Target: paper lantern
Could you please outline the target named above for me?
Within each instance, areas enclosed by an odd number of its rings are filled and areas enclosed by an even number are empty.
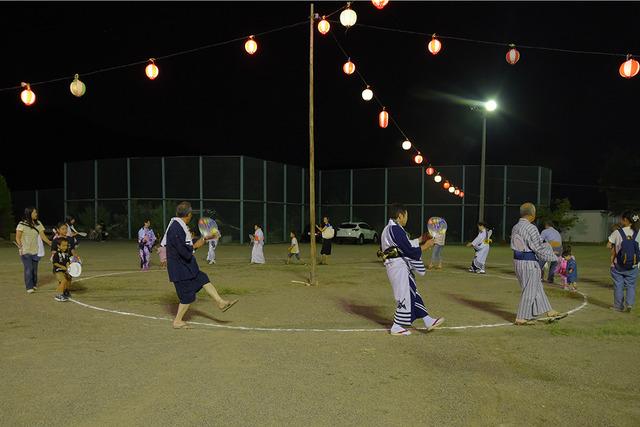
[[[389,119],[388,111],[387,113],[385,109],[383,106],[383,110],[379,113],[379,126],[382,128],[387,128]]]
[[[445,181],[443,185],[443,188],[447,190],[448,189],[451,187],[450,183],[447,181]]]
[[[341,24],[347,28],[349,28],[355,24],[357,20],[357,13],[350,8],[350,3],[348,3],[346,9],[341,12],[340,16],[340,20]]]
[[[372,4],[378,9],[380,10],[384,8],[389,2],[389,0],[372,0]]]
[[[417,154],[414,158],[415,163],[417,164],[421,164],[423,161],[424,160],[422,155],[421,154]]]
[[[449,191],[450,193],[454,193],[456,190],[457,189],[453,186],[451,186],[450,188],[449,186]]]
[[[151,58],[149,59],[150,63],[145,67],[145,72],[147,76],[150,80],[153,80],[158,77],[159,71],[158,67],[155,64],[155,59]]]
[[[73,82],[70,85],[70,90],[73,95],[77,97],[80,97],[84,95],[86,91],[86,87],[84,83],[83,82],[79,80],[79,75],[75,74]]]
[[[343,72],[348,75],[350,75],[354,73],[355,71],[355,65],[354,63],[350,61],[350,57],[347,62],[343,65]]]
[[[621,76],[628,79],[633,77],[637,75],[640,70],[640,65],[638,61],[631,59],[631,55],[627,55],[627,60],[620,65],[619,72]]]
[[[461,191],[460,190],[459,197],[463,198],[464,197],[464,193],[465,192]]]
[[[440,51],[442,47],[442,43],[437,39],[435,33],[432,37],[432,39],[428,44],[428,49],[433,55],[437,55]]]
[[[434,180],[436,183],[440,183],[442,180],[442,176],[438,173],[434,178]]]
[[[21,87],[25,88],[21,93],[20,97],[22,101],[26,106],[30,106],[34,104],[36,100],[36,96],[34,92],[30,89],[30,85],[31,84],[22,82]]]
[[[426,174],[430,176],[434,174],[435,172],[434,168],[430,166],[426,168]]]
[[[405,150],[409,150],[410,149],[412,145],[410,141],[409,140],[405,140],[402,144],[402,148]]]
[[[319,22],[317,27],[319,32],[324,35],[328,33],[330,29],[330,24],[325,18],[325,16],[323,16],[321,21]]]
[[[244,45],[246,52],[252,55],[256,52],[258,47],[253,35],[251,35]]]
[[[373,93],[369,86],[368,85],[364,91],[363,89],[362,96],[363,100],[368,101],[370,101],[373,97]]]
[[[511,49],[507,52],[506,56],[506,60],[510,65],[514,65],[518,62],[520,58],[520,54],[518,50],[514,47],[516,46],[512,44],[510,45]]]
[[[457,197],[458,195],[459,197],[460,191],[459,189],[455,189],[454,193]]]

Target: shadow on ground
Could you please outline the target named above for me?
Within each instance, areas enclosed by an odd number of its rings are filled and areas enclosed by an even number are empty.
[[[458,302],[470,307],[493,314],[507,321],[513,321],[515,314],[512,312],[507,311],[500,308],[499,305],[494,302],[482,301],[474,300],[455,294],[447,294],[450,298]]]
[[[337,301],[345,312],[359,316],[385,327],[389,327],[391,322],[390,322],[389,318],[384,316],[380,313],[386,307],[377,306],[359,305],[345,299],[341,299]]]

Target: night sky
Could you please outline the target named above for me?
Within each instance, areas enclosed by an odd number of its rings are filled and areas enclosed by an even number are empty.
[[[160,76],[153,82],[145,78],[143,65],[82,77],[83,72],[139,61],[308,20],[309,3],[220,3],[2,3],[0,13],[3,50],[0,87],[70,76],[69,80],[34,87],[38,100],[30,109],[19,101],[19,89],[0,92],[3,146],[17,148],[17,154],[1,156],[0,170],[13,190],[62,187],[63,161],[116,157],[240,154],[306,166],[308,158],[308,24],[258,38],[258,52],[250,57],[243,49],[244,41],[159,61]],[[617,74],[624,57],[570,54],[520,48],[521,60],[513,67],[504,61],[508,43],[590,51],[640,54],[640,40],[637,36],[638,3],[432,3],[392,1],[380,12],[369,1],[355,3],[358,24],[347,32],[336,22],[330,28],[400,126],[433,164],[480,164],[481,117],[458,100],[498,100],[499,110],[489,119],[487,164],[541,165],[553,169],[553,197],[569,197],[576,208],[606,208],[606,199],[597,187],[601,165],[616,150],[635,144],[640,76],[627,81]],[[411,165],[411,157],[401,150],[402,135],[394,128],[380,129],[377,125],[378,105],[361,100],[362,81],[341,71],[345,60],[332,37],[316,34],[315,78],[317,167],[322,169]],[[358,23],[477,39],[505,42],[505,46],[490,46],[443,39],[443,50],[435,57],[426,51],[427,37],[362,28]],[[87,94],[78,100],[69,93],[69,83],[76,72],[87,86]],[[345,3],[315,3],[320,15],[332,12]]]

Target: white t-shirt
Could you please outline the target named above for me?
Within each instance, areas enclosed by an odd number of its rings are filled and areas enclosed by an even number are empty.
[[[623,241],[619,231],[615,230],[609,237],[608,241],[615,246],[616,253],[618,253],[620,250],[622,242]],[[626,236],[633,236],[634,231],[628,226],[621,229]],[[640,231],[636,237],[636,241],[640,242]]]
[[[299,247],[297,239],[295,237],[291,239],[291,244],[292,250],[291,248],[291,253],[296,254],[300,252],[299,249]]]
[[[437,233],[433,238],[435,242],[434,242],[436,245],[443,246],[445,245],[445,239],[446,233]]]

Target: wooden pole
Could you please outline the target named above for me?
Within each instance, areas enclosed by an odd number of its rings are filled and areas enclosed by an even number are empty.
[[[310,6],[309,61],[309,194],[310,234],[310,256],[311,266],[309,283],[316,286],[316,260],[317,254],[315,230],[316,222],[315,189],[315,164],[314,141],[314,72],[313,68],[314,48],[314,6],[312,2]]]

